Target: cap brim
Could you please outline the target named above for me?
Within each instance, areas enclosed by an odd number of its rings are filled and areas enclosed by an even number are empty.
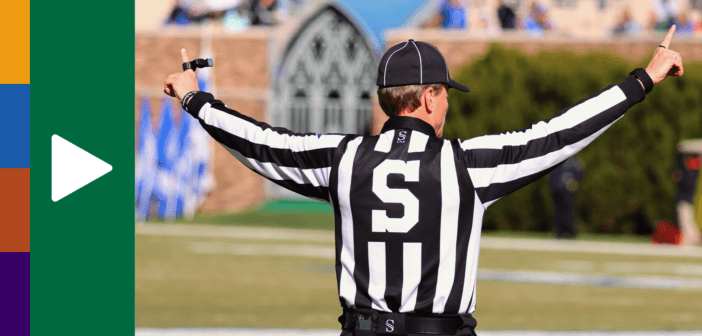
[[[469,92],[469,89],[465,86],[457,82],[452,79],[450,79],[448,84],[450,88],[452,88],[465,92]]]

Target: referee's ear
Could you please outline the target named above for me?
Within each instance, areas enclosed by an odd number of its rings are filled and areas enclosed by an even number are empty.
[[[430,88],[426,89],[422,95],[422,101],[424,102],[424,106],[427,113],[427,114],[431,114],[436,111],[436,102],[437,94],[433,88],[429,87]]]

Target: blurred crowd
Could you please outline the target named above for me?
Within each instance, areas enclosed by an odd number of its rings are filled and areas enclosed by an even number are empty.
[[[473,31],[481,31],[493,35],[511,31],[521,31],[532,36],[543,36],[553,33],[563,35],[638,36],[667,30],[673,23],[677,25],[677,34],[702,35],[702,0],[432,0],[432,13],[419,25],[425,28],[432,28]],[[314,0],[178,0],[167,20],[167,24],[184,25],[209,21],[218,21],[230,30],[240,30],[252,26],[271,26],[283,21]]]
[[[305,0],[177,0],[176,4],[167,20],[167,24],[185,25],[201,23],[207,21],[219,21],[227,28],[231,30],[240,30],[252,26],[269,26],[279,24],[304,4]]]
[[[489,32],[514,31],[522,31],[532,36],[544,36],[549,31],[557,33],[561,30],[576,29],[577,21],[584,21],[588,19],[601,30],[601,35],[626,36],[643,35],[650,32],[665,31],[673,24],[677,24],[677,34],[702,34],[702,24],[699,19],[702,1],[691,0],[688,6],[683,6],[676,0],[650,0],[646,13],[647,17],[636,20],[629,6],[638,4],[632,1],[598,0],[594,6],[583,5],[587,0],[551,0],[547,2],[538,0],[498,0],[494,2],[475,0],[439,0],[439,5],[434,15],[423,24],[424,28],[435,28],[473,30],[485,30]],[[548,6],[556,8],[564,19],[560,28]],[[610,13],[614,15],[614,22],[604,22]],[[568,15],[578,20],[572,20]]]
[[[635,21],[632,17],[630,8],[623,8],[620,12],[615,26],[612,31],[612,35],[638,35],[645,31],[665,31],[673,24],[677,25],[677,34],[702,33],[702,25],[699,20],[693,20],[690,16],[690,11],[681,11],[678,3],[671,0],[657,0],[652,2],[647,22],[641,23]]]

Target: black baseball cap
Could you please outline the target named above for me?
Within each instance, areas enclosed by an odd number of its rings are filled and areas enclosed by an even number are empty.
[[[468,93],[468,88],[450,78],[446,61],[440,51],[434,46],[428,43],[410,39],[410,40],[393,45],[382,57],[379,65],[377,83],[379,87],[387,87],[411,85],[432,84],[444,83],[451,87]]]

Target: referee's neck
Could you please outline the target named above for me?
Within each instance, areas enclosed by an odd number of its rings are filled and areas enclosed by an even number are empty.
[[[444,116],[441,116],[437,113],[428,113],[423,105],[411,112],[403,111],[397,114],[398,117],[410,117],[418,119],[423,121],[430,125],[434,129],[435,135],[439,138],[441,138],[443,132],[444,120]]]

